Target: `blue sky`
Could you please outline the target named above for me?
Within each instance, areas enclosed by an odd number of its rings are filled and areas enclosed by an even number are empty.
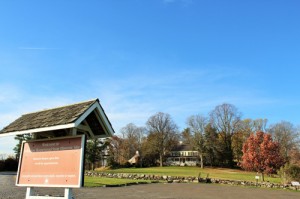
[[[186,117],[195,114],[206,115],[216,106],[225,102],[233,104],[242,112],[244,118],[267,118],[270,124],[285,120],[299,126],[300,94],[299,90],[300,54],[300,2],[296,0],[283,1],[269,0],[254,0],[250,1],[226,0],[91,0],[86,1],[72,0],[30,0],[26,1],[0,1],[0,130],[21,115],[25,113],[95,98],[99,98],[116,132],[130,122],[143,126],[149,117],[159,111],[169,113],[180,128],[185,128]],[[11,153],[15,143],[12,137],[0,138],[0,154]]]

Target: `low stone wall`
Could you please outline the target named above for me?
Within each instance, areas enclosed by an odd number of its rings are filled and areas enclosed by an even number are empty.
[[[170,176],[162,175],[164,176],[156,175],[139,174],[119,173],[95,172],[93,171],[86,171],[85,174],[86,176],[103,177],[113,178],[126,179],[142,180],[157,181],[171,183],[209,183],[222,184],[236,186],[250,186],[255,187],[270,188],[283,189],[298,190],[299,192],[300,187],[296,187],[289,184],[285,185],[267,182],[258,182],[257,184],[254,182],[245,181],[233,180],[228,180],[209,178],[204,178],[192,176],[185,177],[181,176]]]

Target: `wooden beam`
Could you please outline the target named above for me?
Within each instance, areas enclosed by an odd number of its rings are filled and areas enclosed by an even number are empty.
[[[85,119],[91,112],[95,111],[97,118],[99,122],[103,128],[107,136],[105,137],[109,137],[113,135],[114,133],[114,131],[112,127],[109,122],[107,117],[99,102],[95,102],[88,110],[75,121],[75,125],[76,127],[82,123]]]
[[[38,133],[48,131],[50,131],[62,129],[67,129],[75,127],[75,123],[69,123],[71,124],[59,125],[50,127],[46,127],[33,129],[21,131],[17,131],[9,133],[6,133],[0,134],[0,137],[2,137],[16,135],[31,133]]]
[[[76,128],[72,128],[71,130],[71,134],[72,136],[76,136],[77,134],[77,129]]]
[[[77,128],[78,129],[83,131],[88,132],[88,133],[90,136],[90,137],[94,138],[94,135],[90,127],[87,125],[80,124]]]

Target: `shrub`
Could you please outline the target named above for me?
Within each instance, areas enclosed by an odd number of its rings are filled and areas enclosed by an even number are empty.
[[[120,164],[117,162],[111,157],[110,156],[107,160],[107,165],[113,169],[116,169],[120,167]]]
[[[296,165],[292,165],[286,164],[285,166],[281,167],[278,173],[281,177],[284,184],[288,182],[295,181],[300,181],[300,167]]]
[[[0,160],[0,171],[4,171],[5,163],[5,161],[4,160]]]
[[[300,181],[300,167],[296,165],[292,165],[292,167],[291,165],[287,171],[287,174],[290,178],[291,180]]]
[[[5,160],[4,169],[6,171],[17,171],[18,167],[18,160],[17,160],[13,158],[10,157]]]

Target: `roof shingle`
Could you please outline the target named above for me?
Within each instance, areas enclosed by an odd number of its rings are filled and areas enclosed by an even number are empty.
[[[96,100],[92,100],[79,103],[51,109],[25,114],[1,130],[0,133],[1,134],[18,131],[22,131],[27,130],[54,126],[68,124],[75,122],[84,112],[96,102],[100,102],[97,98]]]

